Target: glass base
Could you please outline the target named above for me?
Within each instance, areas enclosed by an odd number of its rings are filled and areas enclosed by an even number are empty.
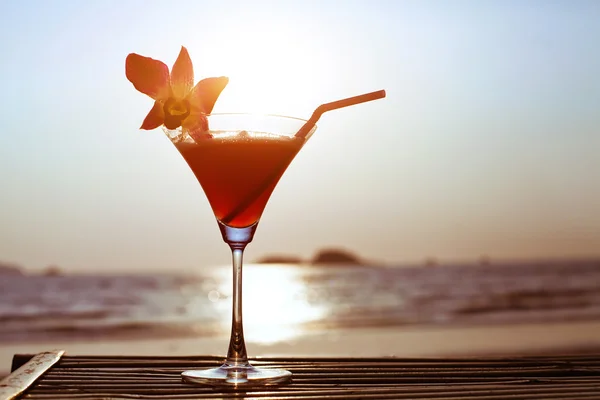
[[[213,386],[245,387],[264,386],[284,384],[290,380],[292,375],[289,371],[281,369],[270,369],[256,368],[248,364],[241,366],[233,366],[225,364],[220,367],[211,369],[201,370],[191,370],[182,372],[182,380],[189,383]]]

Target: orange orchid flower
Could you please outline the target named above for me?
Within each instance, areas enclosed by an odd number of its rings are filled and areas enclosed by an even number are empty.
[[[184,132],[193,132],[199,129],[206,130],[207,126],[205,115],[210,114],[216,101],[228,82],[228,77],[212,77],[201,80],[193,87],[194,80],[193,65],[186,48],[182,46],[181,50],[170,74],[167,65],[160,61],[133,53],[129,54],[126,59],[126,76],[137,90],[151,97],[155,102],[152,108],[145,118],[140,129],[151,130],[163,125],[167,129],[172,130],[181,127]]]

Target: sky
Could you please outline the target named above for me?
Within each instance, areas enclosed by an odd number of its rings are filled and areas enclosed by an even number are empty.
[[[483,254],[495,259],[600,257],[600,2],[592,0],[422,1],[381,0],[233,1],[39,1],[0,1],[0,203],[0,260],[34,269],[54,265],[70,271],[192,269],[230,262],[229,250],[222,241],[209,205],[189,168],[159,128],[149,133],[138,129],[153,101],[135,90],[124,74],[125,57],[133,52],[161,60],[171,67],[182,45],[188,47],[197,78],[226,75],[231,79],[213,112],[251,112],[281,114],[307,118],[318,104],[385,88],[388,98],[323,115],[317,130],[289,168],[273,194],[246,255],[248,261],[273,252],[309,257],[322,247],[340,247],[392,265],[437,258],[441,264],[460,261],[476,262]]]

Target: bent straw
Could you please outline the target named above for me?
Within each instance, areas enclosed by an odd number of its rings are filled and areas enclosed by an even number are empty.
[[[305,138],[314,127],[321,116],[325,112],[358,104],[383,98],[386,96],[385,89],[361,95],[343,99],[318,106],[310,118],[300,129],[295,135],[296,137]],[[220,220],[226,225],[234,219],[238,214],[242,212],[254,202],[278,176],[282,175],[281,169],[285,170],[289,163],[287,163],[279,168],[274,169],[272,174],[265,179],[262,184],[256,186],[256,189],[248,196],[233,210]]]
[[[310,118],[301,128],[296,134],[296,137],[300,137],[304,138],[314,127],[322,115],[324,113],[333,110],[358,104],[383,98],[387,95],[384,89],[378,91],[372,92],[328,103],[322,104],[315,110]]]

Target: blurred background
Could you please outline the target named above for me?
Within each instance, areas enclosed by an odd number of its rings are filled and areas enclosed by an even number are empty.
[[[207,200],[184,161],[159,129],[149,132],[137,130],[153,101],[135,90],[124,74],[125,57],[132,51],[173,65],[182,44],[189,49],[197,78],[225,75],[231,79],[213,111],[274,113],[307,118],[318,104],[385,88],[388,98],[324,115],[315,134],[290,166],[271,198],[245,259],[257,263],[295,260],[300,265],[249,265],[246,298],[249,341],[282,343],[311,332],[371,327],[399,336],[405,326],[547,323],[598,320],[600,301],[600,55],[600,3],[592,0],[560,1],[263,1],[40,1],[0,1],[0,233],[0,337],[10,353],[23,343],[147,335],[226,337],[229,318],[229,250],[222,241]],[[341,259],[336,268],[322,263],[318,253],[329,248]],[[350,348],[378,354],[364,334]],[[564,340],[586,341],[568,332]]]

